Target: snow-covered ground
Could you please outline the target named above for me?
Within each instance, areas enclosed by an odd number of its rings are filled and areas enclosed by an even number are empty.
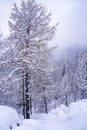
[[[16,111],[12,108],[5,106],[0,106],[0,130],[11,130],[13,128],[17,127],[18,123],[19,125],[21,121],[20,120]]]
[[[4,108],[2,106],[2,111],[0,106],[0,110],[0,130],[10,130],[9,127],[10,126],[12,126],[13,130],[87,130],[87,100],[82,100],[75,103],[73,103],[68,107],[67,107],[63,105],[62,105],[58,108],[56,110],[52,110],[50,113],[46,114],[38,114],[32,115],[31,119],[28,120],[26,119],[21,122],[20,126],[15,125],[20,122],[18,118],[17,113],[13,109],[9,111],[9,109],[8,108],[6,113],[2,112]],[[6,126],[4,127],[6,128],[2,127],[1,129],[1,126]],[[7,116],[6,117],[6,118],[3,117]]]

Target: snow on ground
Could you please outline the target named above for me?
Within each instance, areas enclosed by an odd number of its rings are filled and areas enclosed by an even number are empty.
[[[68,107],[67,107],[63,105],[62,105],[58,108],[51,111],[50,113],[46,114],[36,114],[32,115],[31,119],[27,120],[29,119],[22,120],[21,124],[20,126],[16,126],[16,124],[19,120],[17,115],[15,114],[17,116],[14,116],[14,111],[11,118],[10,116],[8,111],[7,110],[6,115],[0,110],[0,116],[1,114],[0,118],[1,118],[0,121],[0,125],[1,127],[3,123],[6,127],[7,125],[7,129],[1,129],[1,128],[0,126],[0,130],[9,130],[9,126],[12,125],[13,129],[11,130],[87,130],[87,100],[81,100],[83,101],[79,101],[75,103],[70,103],[72,104]],[[8,118],[6,119],[1,117],[3,117],[4,117],[3,114]],[[8,123],[7,122],[11,123],[8,125]],[[10,120],[10,121],[8,120],[9,118]],[[8,112],[9,114],[7,114]],[[3,108],[2,109],[3,111]],[[1,120],[2,119],[4,120]],[[15,120],[16,119],[18,120]],[[13,127],[14,126],[16,127]]]
[[[83,100],[75,103],[73,103],[68,107],[67,107],[63,105],[62,105],[58,108],[56,110],[52,110],[51,112],[47,114],[43,114],[39,115],[37,114],[32,116],[32,119],[28,120],[23,120],[21,125],[13,130],[30,130],[28,129],[33,130],[87,130],[87,100]]]
[[[0,106],[0,130],[11,130],[11,128],[14,128],[18,125],[16,124],[20,124],[20,120],[19,120],[17,112],[12,108],[11,108],[7,106]]]

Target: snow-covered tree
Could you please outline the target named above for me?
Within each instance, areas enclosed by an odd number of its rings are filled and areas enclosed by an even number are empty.
[[[82,56],[82,50],[84,53],[84,48],[83,50],[78,48],[77,49],[75,48],[71,48],[73,47],[69,48],[69,49],[65,51],[67,52],[63,54],[66,54],[62,56],[60,60],[59,58],[58,61],[56,64],[56,71],[54,71],[54,80],[56,84],[56,90],[57,88],[56,95],[58,104],[65,103],[65,101],[67,105],[68,104],[73,101],[75,101],[79,99],[79,91],[80,87],[79,85],[80,81],[79,83],[80,77],[79,79],[78,73],[80,72],[79,69],[80,71],[79,66],[78,68],[80,62],[79,61],[80,58],[82,63],[82,59],[81,56],[82,58],[81,54]],[[82,65],[81,63],[81,68],[82,66]],[[84,59],[86,59],[85,57]],[[85,71],[86,73],[86,70]],[[84,77],[84,74],[83,75]]]
[[[56,30],[56,26],[51,26],[50,23],[51,19],[51,15],[46,9],[46,8],[41,5],[37,4],[35,0],[28,0],[24,2],[21,2],[20,8],[19,6],[18,8],[16,4],[14,4],[13,10],[11,14],[11,18],[9,22],[10,30],[11,30],[11,34],[9,38],[11,45],[10,43],[11,48],[13,51],[13,61],[17,63],[18,65],[19,63],[22,69],[23,67],[24,83],[23,87],[24,93],[23,92],[24,97],[22,98],[26,101],[23,101],[25,106],[24,105],[25,110],[24,110],[26,118],[30,118],[30,111],[29,102],[30,96],[28,93],[30,92],[30,88],[29,84],[30,80],[31,79],[33,74],[37,72],[37,74],[39,70],[46,71],[45,73],[47,73],[47,70],[48,68],[46,64],[43,65],[43,63],[46,63],[49,58],[50,54],[51,55],[50,51],[51,52],[49,48],[48,50],[47,44],[54,36]],[[44,68],[45,66],[45,70]]]
[[[78,89],[79,95],[79,99],[86,98],[87,96],[87,52],[85,49],[80,55],[79,59],[78,60],[78,67],[76,73],[76,81]]]

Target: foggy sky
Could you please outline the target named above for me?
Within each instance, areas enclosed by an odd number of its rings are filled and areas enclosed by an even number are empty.
[[[87,0],[36,0],[46,6],[48,9],[48,10],[52,12],[52,24],[57,24],[55,23],[59,22],[59,26],[58,26],[55,38],[52,42],[54,44],[59,44],[60,47],[62,45],[63,47],[68,46],[74,44],[82,45],[86,45],[87,43],[87,2],[86,2]],[[15,2],[19,3],[20,0],[0,0],[0,26],[1,30],[4,34],[4,36],[7,36],[9,33],[8,23],[8,19],[10,16],[11,11],[13,6],[14,1]]]

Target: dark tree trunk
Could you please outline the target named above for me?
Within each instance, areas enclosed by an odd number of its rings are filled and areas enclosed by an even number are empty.
[[[23,112],[24,120],[26,118],[25,109],[25,74],[23,70]]]
[[[23,88],[23,112],[24,118],[29,119],[30,119],[30,114],[32,114],[32,106],[31,93],[31,89],[30,78],[32,77],[29,77],[29,71],[28,73],[26,69],[24,72],[24,81],[23,85],[24,83]]]
[[[65,101],[66,106],[68,106],[68,102],[67,93],[65,96],[66,100]]]
[[[55,97],[55,110],[57,107],[57,97]]]
[[[32,100],[30,96],[30,112],[32,115]]]
[[[26,115],[25,115],[25,92],[24,92],[25,91],[24,83],[23,83],[23,115],[24,115],[24,119],[25,119]],[[24,81],[23,81],[24,82]]]
[[[46,97],[44,95],[44,101],[45,109],[46,115],[48,113],[47,104]]]
[[[25,112],[26,114],[26,119],[30,119],[30,112],[29,107],[30,109],[29,102],[29,85],[28,72],[25,72],[25,95],[26,105],[25,109],[26,108]]]

